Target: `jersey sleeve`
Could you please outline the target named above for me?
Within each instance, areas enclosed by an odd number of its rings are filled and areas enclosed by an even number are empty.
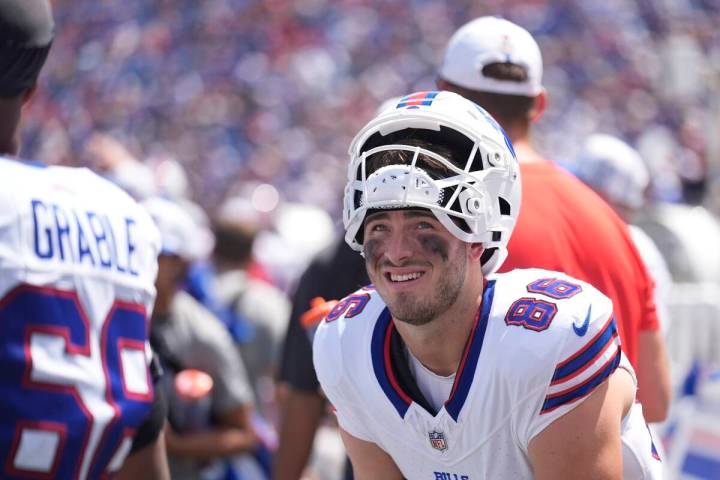
[[[579,405],[621,365],[628,369],[633,374],[632,369],[622,353],[617,325],[613,314],[611,301],[595,290],[578,302],[573,314],[568,315],[566,322],[559,331],[558,343],[560,347],[555,351],[554,362],[547,364],[542,373],[548,380],[543,388],[532,397],[524,418],[520,422],[519,434],[525,448],[529,441],[553,422]]]
[[[368,442],[374,442],[362,419],[363,414],[358,402],[361,396],[352,391],[352,387],[349,383],[344,381],[341,343],[339,321],[328,323],[324,320],[318,328],[313,341],[313,361],[319,382],[322,390],[333,407],[340,426],[347,432],[355,437]]]
[[[167,395],[164,389],[160,387],[161,379],[163,374],[158,357],[153,355],[150,365],[150,370],[153,381],[154,395],[151,411],[137,430],[134,436],[130,455],[141,450],[156,441],[164,427],[165,420],[168,416],[168,402]]]

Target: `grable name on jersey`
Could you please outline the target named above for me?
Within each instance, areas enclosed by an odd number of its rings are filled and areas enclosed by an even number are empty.
[[[128,215],[120,219],[96,212],[91,209],[82,209],[38,198],[31,198],[31,206],[33,226],[33,250],[37,258],[43,261],[51,261],[69,264],[86,265],[133,276],[139,276],[135,259],[136,246],[135,239],[136,220]]]

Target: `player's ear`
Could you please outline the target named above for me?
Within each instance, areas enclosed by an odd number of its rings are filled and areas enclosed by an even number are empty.
[[[547,107],[548,97],[546,89],[542,88],[541,92],[534,98],[533,106],[529,112],[529,119],[531,124],[538,121],[545,111]]]
[[[468,253],[471,261],[479,262],[482,256],[483,250],[484,252],[484,247],[482,243],[471,243],[469,246]]]

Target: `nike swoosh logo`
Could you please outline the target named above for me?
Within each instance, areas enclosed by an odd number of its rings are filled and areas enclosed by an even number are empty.
[[[577,335],[581,337],[585,335],[587,332],[591,315],[592,306],[590,306],[584,321],[580,326],[576,325],[573,321],[573,329]]]

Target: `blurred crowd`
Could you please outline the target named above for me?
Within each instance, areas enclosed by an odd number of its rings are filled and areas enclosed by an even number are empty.
[[[212,0],[197,2],[185,0],[56,0],[55,7],[60,34],[42,79],[46,87],[32,106],[25,131],[24,155],[61,163],[105,166],[85,148],[96,131],[112,134],[137,158],[149,162],[172,158],[186,167],[193,197],[206,208],[216,208],[225,196],[257,182],[275,184],[284,199],[322,206],[337,216],[347,146],[351,135],[385,98],[432,87],[444,44],[455,29],[470,18],[489,14],[502,15],[528,29],[540,43],[545,63],[544,83],[550,94],[550,107],[536,133],[547,156],[566,163],[577,151],[580,138],[599,129],[631,141],[652,164],[658,195],[676,201],[683,195],[677,176],[694,183],[717,174],[720,145],[713,119],[720,117],[720,99],[710,93],[720,87],[720,4],[712,0],[615,0],[606,2],[525,0],[473,2],[338,0]]]
[[[154,341],[170,374],[171,416],[188,420],[187,403],[216,393],[201,422],[237,431],[231,442],[220,429],[216,439],[228,458],[251,451],[253,463],[215,464],[206,447],[181,439],[201,427],[175,424],[167,442],[171,454],[194,461],[194,466],[174,464],[176,478],[220,478],[233,468],[248,478],[261,478],[270,463],[257,446],[270,452],[276,447],[277,407],[283,388],[274,383],[296,282],[313,257],[331,244],[338,231],[348,146],[353,134],[388,97],[433,88],[446,41],[461,23],[482,15],[501,15],[527,28],[539,42],[544,60],[543,82],[549,93],[549,108],[534,130],[539,151],[578,175],[612,203],[634,192],[626,218],[650,236],[661,259],[671,352],[681,367],[674,372],[675,385],[683,384],[687,372],[697,366],[689,393],[697,391],[698,375],[711,378],[708,365],[720,364],[720,357],[706,337],[688,338],[690,329],[673,327],[674,318],[692,317],[706,329],[720,310],[716,300],[720,283],[720,229],[712,212],[720,213],[720,3],[714,0],[511,0],[437,2],[430,0],[202,0],[55,0],[54,5],[58,34],[37,96],[29,108],[24,125],[22,155],[52,163],[87,166],[106,175],[145,202],[161,229],[164,256],[158,288],[163,306],[153,317]],[[635,147],[616,170],[606,162],[592,171],[586,138],[599,131]],[[186,371],[211,373],[210,383],[200,374],[177,376]]]

